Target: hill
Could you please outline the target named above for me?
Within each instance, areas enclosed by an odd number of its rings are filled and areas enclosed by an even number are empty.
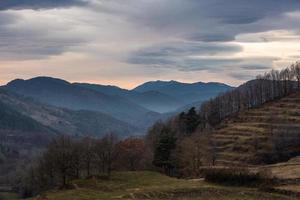
[[[1,101],[0,102],[0,136],[2,145],[8,144],[11,146],[17,146],[21,144],[24,145],[23,148],[31,147],[34,143],[34,146],[40,146],[45,145],[51,136],[53,136],[57,133],[55,131],[48,127],[23,114],[12,107],[8,106]]]
[[[7,84],[4,88],[17,94],[32,98],[42,103],[78,111],[83,110],[99,112],[105,114],[136,127],[145,130],[156,121],[162,119],[166,118],[165,113],[169,113],[182,111],[188,105],[199,105],[205,100],[212,98],[220,93],[231,89],[231,87],[224,84],[216,83],[197,83],[189,84],[172,81],[168,82],[159,81],[146,83],[132,90],[128,90],[117,87],[83,83],[72,83],[59,79],[48,77],[37,77],[29,80],[16,79]]]
[[[145,92],[154,91],[162,93],[168,95],[177,99],[181,101],[185,104],[191,104],[195,102],[202,102],[209,99],[214,97],[221,93],[223,93],[229,90],[233,89],[233,87],[220,83],[209,82],[209,83],[198,82],[194,83],[183,83],[175,81],[150,81],[152,82],[147,82],[137,87],[132,90],[139,92]]]
[[[30,97],[43,103],[49,104],[54,106],[66,108],[74,110],[86,110],[100,112],[111,116],[119,120],[135,125],[144,124],[141,120],[143,120],[145,115],[148,115],[151,111],[136,104],[122,97],[103,94],[97,91],[77,86],[63,80],[47,77],[39,77],[27,80],[15,80],[7,84],[5,88],[11,91],[26,97]],[[147,121],[149,125],[155,120],[159,119],[159,114],[153,112],[154,119]]]
[[[4,112],[7,109],[13,108],[14,112],[6,112],[1,115],[8,120],[1,121],[0,125],[11,125],[5,129],[10,130],[15,126],[14,123],[18,122],[27,127],[37,127],[46,132],[51,129],[53,131],[60,134],[65,134],[77,136],[101,136],[109,132],[114,132],[121,136],[127,136],[130,134],[138,133],[138,129],[135,127],[129,124],[116,119],[108,115],[98,112],[81,110],[77,111],[61,108],[40,103],[29,98],[25,98],[5,90],[0,90],[0,101],[3,109],[0,111]],[[28,130],[28,132],[34,132],[34,130]],[[10,115],[6,114],[10,113]]]
[[[31,97],[40,101],[46,103],[57,106],[77,110],[87,110],[98,111],[110,114],[119,118],[123,118],[132,119],[134,115],[140,116],[148,111],[131,103],[124,99],[106,95],[104,94],[73,85],[63,80],[47,77],[38,77],[28,80],[15,80],[7,84],[6,88],[17,93],[22,95]]]
[[[69,199],[76,200],[88,199],[91,200],[95,199],[100,200],[125,199],[123,200],[140,199],[153,199],[160,200],[175,199],[198,200],[207,199],[212,200],[217,199],[221,200],[234,199],[242,199],[257,200],[268,199],[276,200],[293,199],[292,197],[288,197],[283,195],[261,192],[253,188],[241,188],[227,187],[210,184],[201,180],[183,180],[172,178],[153,172],[117,172],[112,174],[111,180],[99,179],[95,178],[91,179],[77,180],[73,182],[74,189],[59,191],[52,191],[44,193],[34,199],[65,200]]]
[[[263,106],[239,113],[238,116],[229,119],[222,123],[218,129],[212,133],[212,140],[214,141],[217,154],[217,165],[249,165],[274,163],[287,160],[295,156],[300,155],[300,92],[297,92],[281,99],[266,103]]]

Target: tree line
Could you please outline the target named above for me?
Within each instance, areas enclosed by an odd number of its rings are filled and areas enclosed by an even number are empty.
[[[70,184],[73,179],[90,178],[94,176],[101,176],[107,179],[110,178],[112,170],[119,170],[132,171],[144,169],[148,165],[147,154],[145,142],[142,138],[133,137],[120,140],[115,134],[111,133],[101,138],[79,138],[75,139],[68,136],[61,136],[53,140],[48,146],[45,152],[25,171],[25,175],[20,176],[15,185],[17,190],[21,193],[23,197],[29,197],[52,188],[66,188],[72,186]]]

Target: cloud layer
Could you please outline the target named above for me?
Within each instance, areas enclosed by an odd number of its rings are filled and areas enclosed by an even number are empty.
[[[48,74],[65,78],[72,77],[76,80],[85,80],[89,79],[95,82],[107,82],[114,84],[119,80],[127,87],[132,82],[140,82],[157,78],[158,73],[162,79],[179,79],[187,82],[204,80],[221,81],[232,84],[238,84],[268,69],[282,67],[300,57],[300,23],[300,1],[295,0],[184,0],[40,0],[8,0],[0,2],[0,69],[5,69],[7,74],[13,74],[17,68],[8,69],[7,64],[13,66],[17,63],[30,66],[37,66],[42,63],[41,71]],[[81,75],[68,75],[67,64],[75,66]],[[29,66],[25,76],[34,76],[37,72],[32,72]],[[5,73],[0,79],[6,78]]]
[[[82,0],[2,0],[0,4],[0,10],[17,9],[17,10],[26,9],[44,9],[57,8],[75,6],[83,6],[87,4],[87,2]]]

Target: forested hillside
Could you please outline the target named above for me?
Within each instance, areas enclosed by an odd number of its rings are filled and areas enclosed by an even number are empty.
[[[74,85],[64,80],[47,77],[38,77],[28,80],[16,80],[9,83],[5,86],[6,89],[26,97],[30,97],[40,102],[51,105],[78,111],[79,110],[85,110],[103,113],[119,120],[130,124],[134,126],[144,123],[139,121],[150,113],[153,113],[153,119],[147,123],[152,123],[159,115],[130,101],[122,97],[118,97],[104,94],[99,92]]]
[[[190,104],[196,102],[203,102],[220,94],[221,93],[226,92],[234,88],[233,87],[220,83],[209,82],[209,83],[198,82],[194,83],[183,83],[175,81],[150,81],[152,82],[147,82],[135,88],[133,91],[142,92],[156,91],[161,93],[172,97],[181,101],[185,103],[185,105]]]
[[[296,63],[290,67],[279,71],[274,70],[261,76],[254,80],[248,82],[233,90],[223,94],[206,102],[198,109],[192,108],[188,112],[184,112],[164,123],[158,122],[150,130],[147,137],[151,144],[154,153],[153,164],[162,169],[168,174],[175,175],[184,174],[199,173],[201,166],[222,165],[227,164],[230,166],[241,165],[274,163],[287,160],[299,154],[300,139],[298,123],[299,114],[298,112],[300,80],[300,64]]]
[[[29,98],[25,98],[21,96],[15,94],[9,91],[1,89],[0,91],[0,95],[2,104],[4,109],[14,108],[14,110],[22,114],[21,116],[25,116],[37,124],[41,124],[58,133],[63,134],[77,136],[100,136],[105,134],[109,132],[114,132],[122,137],[127,135],[134,134],[138,134],[139,130],[135,127],[126,123],[116,119],[110,116],[99,112],[87,111],[82,110],[80,111],[75,111],[63,108],[60,108],[41,103]],[[17,119],[15,119],[12,116],[11,120],[6,120],[11,123],[15,123]],[[31,123],[27,123],[23,120],[20,120],[27,126]],[[14,117],[20,116],[19,114]]]

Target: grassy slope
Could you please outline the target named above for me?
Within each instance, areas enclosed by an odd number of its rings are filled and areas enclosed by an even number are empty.
[[[300,147],[296,145],[292,145],[293,141],[299,141],[300,135],[300,93],[296,93],[282,99],[268,103],[259,108],[249,110],[240,114],[235,118],[229,120],[222,124],[220,129],[214,132],[212,137],[216,144],[217,154],[217,165],[227,165],[231,166],[236,165],[242,165],[261,164],[257,157],[258,154],[270,153],[271,149],[267,139],[271,138],[272,134],[284,134],[284,138],[290,141],[291,145],[287,148],[282,149],[291,153],[300,152]]]
[[[256,200],[265,199],[263,200],[272,199],[293,199],[289,197],[275,194],[260,192],[255,189],[247,188],[237,188],[212,185],[200,180],[181,180],[164,176],[154,172],[120,172],[118,173],[113,173],[112,180],[99,180],[95,179],[74,181],[74,185],[76,189],[61,191],[56,191],[48,192],[40,196],[32,199],[39,200],[45,199],[50,200],[105,200],[122,199],[126,200],[133,199],[143,199],[164,200],[168,199],[193,200],[218,200],[216,199],[225,200],[231,200],[240,199],[249,200],[251,199]]]
[[[258,167],[260,169],[270,169],[273,175],[274,175],[278,178],[282,179],[283,180],[288,180],[299,179],[300,181],[300,156],[298,156],[286,162],[279,163],[271,165],[267,165]]]
[[[271,165],[260,166],[253,169],[258,170],[267,169],[271,171],[272,175],[278,178],[283,181],[283,184],[275,187],[276,190],[285,191],[300,195],[300,156],[299,156],[292,159],[287,162],[279,163]]]
[[[230,119],[222,124],[220,128],[216,131],[214,133],[212,137],[216,145],[217,155],[217,167],[230,166],[247,166],[254,171],[268,169],[271,173],[274,176],[282,181],[282,185],[274,188],[274,189],[285,192],[291,192],[300,194],[300,188],[299,184],[300,176],[300,156],[294,157],[288,161],[270,165],[265,165],[259,161],[259,154],[269,155],[272,150],[272,146],[270,146],[270,138],[277,134],[281,134],[285,137],[278,140],[288,140],[291,144],[279,150],[282,152],[288,152],[288,154],[300,154],[300,146],[296,144],[300,137],[300,93],[298,92],[282,99],[272,102],[267,103],[261,107],[244,112],[240,114],[235,118]]]
[[[9,192],[1,193],[0,191],[0,199],[3,200],[14,200],[19,199],[17,194],[13,193],[7,193]]]

